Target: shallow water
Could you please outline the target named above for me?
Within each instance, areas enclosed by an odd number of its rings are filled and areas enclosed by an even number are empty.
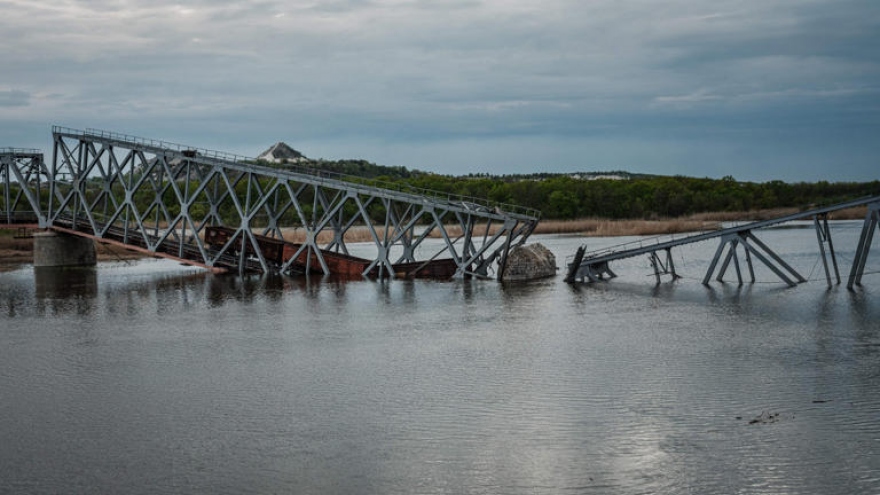
[[[613,266],[621,277],[605,284],[568,286],[560,277],[517,286],[481,281],[333,281],[303,278],[214,276],[163,260],[102,264],[94,270],[36,272],[29,266],[0,276],[0,492],[23,493],[512,493],[879,493],[880,489],[880,258],[875,245],[862,288],[850,293],[845,284],[860,223],[846,222],[833,226],[844,284],[827,290],[812,229],[777,229],[757,234],[812,281],[790,289],[759,267],[757,284],[699,284],[717,243],[702,243],[673,251],[682,280],[656,285],[646,259],[625,260]],[[560,266],[584,239],[561,236],[534,237],[555,252]],[[621,239],[590,239],[591,248],[614,244]]]

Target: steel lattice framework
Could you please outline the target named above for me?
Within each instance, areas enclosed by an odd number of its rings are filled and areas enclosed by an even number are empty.
[[[0,192],[0,224],[34,224],[45,228],[46,219],[44,212],[48,210],[49,194],[49,171],[44,161],[42,152],[35,149],[7,148],[0,148],[0,183],[2,183],[2,192]]]
[[[703,281],[707,286],[716,272],[716,281],[722,282],[729,267],[733,265],[739,284],[744,283],[738,250],[742,253],[752,284],[756,281],[752,258],[757,259],[789,286],[808,281],[753,233],[758,230],[791,221],[812,218],[815,226],[821,259],[829,288],[833,285],[832,278],[841,283],[839,268],[828,222],[828,213],[864,205],[868,209],[847,285],[850,290],[861,283],[875,230],[880,229],[880,197],[867,197],[838,204],[709,232],[662,240],[658,238],[646,239],[598,251],[586,252],[586,245],[579,248],[568,264],[567,282],[573,283],[578,280],[594,282],[618,276],[610,269],[610,262],[642,255],[648,255],[657,283],[661,282],[661,275],[670,275],[673,279],[680,278],[675,269],[671,249],[688,244],[720,238],[720,242]],[[832,264],[828,263],[829,254]]]
[[[103,131],[53,127],[54,146],[46,216],[46,223],[53,228],[113,241],[209,267],[291,272],[297,259],[318,265],[310,268],[330,275],[326,253],[349,254],[348,233],[368,231],[372,253],[363,274],[392,275],[396,263],[428,261],[450,257],[457,267],[455,275],[502,278],[508,249],[525,241],[540,219],[537,211],[348,177],[300,166],[271,167],[258,165],[243,157]],[[266,253],[264,238],[289,242],[296,233],[296,253],[281,263]],[[206,228],[224,225],[230,233],[221,246],[205,242]],[[357,255],[364,256],[362,243]]]

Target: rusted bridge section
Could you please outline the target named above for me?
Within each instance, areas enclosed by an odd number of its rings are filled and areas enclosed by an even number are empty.
[[[10,152],[3,158],[5,193],[2,213],[9,223],[26,216],[43,227],[221,271],[230,270],[359,274],[365,276],[420,276],[502,278],[509,249],[526,241],[539,220],[539,211],[337,174],[299,165],[263,166],[241,156],[103,131],[54,127],[52,165],[47,169],[41,155]],[[355,232],[362,236],[353,255]]]
[[[762,263],[790,287],[807,280],[753,233],[763,228],[801,219],[812,218],[816,231],[820,253],[828,285],[842,283],[828,221],[829,212],[866,205],[868,209],[847,284],[850,289],[861,283],[874,233],[880,223],[880,196],[865,198],[770,219],[665,241],[645,242],[590,252],[583,245],[576,253],[568,265],[566,282],[586,281],[593,282],[616,277],[609,264],[614,261],[648,254],[658,284],[663,274],[678,278],[671,253],[672,249],[683,245],[720,238],[720,242],[702,283],[708,285],[717,270],[716,281],[722,281],[731,265],[735,268],[738,283],[743,284],[743,271],[739,260],[741,250],[752,284],[755,280],[753,257]]]

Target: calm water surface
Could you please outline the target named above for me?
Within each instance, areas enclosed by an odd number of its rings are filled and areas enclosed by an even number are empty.
[[[779,229],[758,234],[812,281],[790,290],[759,267],[757,285],[699,284],[717,243],[701,243],[672,252],[684,279],[655,287],[647,259],[632,259],[613,265],[622,277],[596,286],[568,286],[560,277],[528,284],[504,285],[493,282],[365,281],[339,282],[310,278],[213,276],[163,260],[103,264],[93,270],[35,272],[30,266],[0,274],[0,493],[150,493],[497,494],[618,493],[878,494],[880,487],[880,249],[875,245],[862,290],[826,289],[813,230]],[[845,284],[860,223],[840,223],[833,228]],[[584,239],[573,237],[536,237],[556,253],[560,267]],[[589,239],[592,248],[617,243],[621,239]]]

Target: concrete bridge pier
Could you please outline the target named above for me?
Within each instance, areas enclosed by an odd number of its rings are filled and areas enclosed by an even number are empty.
[[[46,231],[34,234],[34,267],[96,266],[96,252],[94,243],[92,239],[50,231]]]

